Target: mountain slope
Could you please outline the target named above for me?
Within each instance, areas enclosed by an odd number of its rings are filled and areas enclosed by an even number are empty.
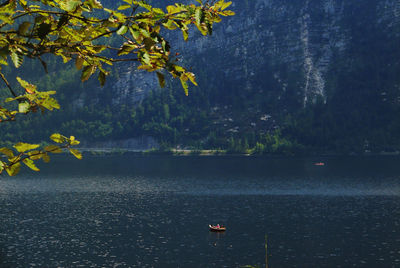
[[[351,152],[397,150],[400,145],[400,112],[399,108],[400,92],[400,0],[375,0],[355,1],[333,0],[268,0],[233,1],[232,8],[237,14],[215,27],[213,37],[204,38],[193,32],[189,42],[185,43],[179,34],[170,35],[172,47],[182,53],[176,58],[197,73],[199,88],[192,88],[189,97],[185,97],[179,85],[171,80],[167,89],[159,91],[156,76],[134,70],[134,66],[121,66],[114,70],[114,80],[110,80],[104,89],[100,89],[92,82],[73,93],[68,93],[71,89],[64,89],[61,93],[72,97],[74,102],[66,105],[66,113],[57,115],[50,119],[55,128],[76,133],[88,141],[122,139],[145,136],[153,136],[162,144],[238,150],[257,146],[266,152],[308,150],[319,152]]]

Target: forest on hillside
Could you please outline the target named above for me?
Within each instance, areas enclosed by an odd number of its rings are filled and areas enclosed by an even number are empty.
[[[344,52],[333,49],[330,64],[325,76],[326,98],[318,98],[304,106],[299,95],[299,81],[304,80],[304,71],[294,71],[284,64],[276,64],[272,60],[262,68],[266,76],[254,76],[253,82],[264,86],[261,90],[236,87],[229,78],[220,82],[223,86],[217,86],[207,79],[215,71],[212,64],[207,64],[196,55],[186,56],[184,63],[191,67],[198,76],[200,87],[192,87],[187,97],[179,85],[169,82],[165,88],[151,87],[145,99],[135,103],[111,103],[115,93],[110,86],[101,88],[95,77],[84,83],[79,82],[79,73],[72,64],[63,64],[55,58],[45,58],[50,72],[46,74],[39,63],[26,61],[18,72],[13,68],[4,69],[4,73],[12,82],[17,74],[37,85],[39,89],[55,90],[62,109],[51,113],[31,114],[12,123],[1,125],[0,142],[5,144],[21,140],[31,141],[46,140],[51,133],[57,132],[75,136],[89,146],[93,143],[144,137],[154,137],[162,148],[214,149],[226,150],[230,152],[249,152],[259,154],[298,154],[392,152],[400,150],[400,73],[399,25],[393,27],[390,32],[384,31],[375,24],[365,24],[365,20],[374,16],[369,9],[359,10],[360,16],[352,22],[350,14],[343,23],[350,26],[352,39]],[[117,81],[126,66],[113,66],[110,70],[112,75],[106,84],[111,85]],[[272,77],[277,72],[288,85],[284,92]],[[228,64],[241,65],[232,57]],[[114,1],[102,1],[110,5]],[[217,57],[212,52],[209,57]],[[2,97],[6,91],[1,89]],[[118,40],[106,40],[111,43]]]

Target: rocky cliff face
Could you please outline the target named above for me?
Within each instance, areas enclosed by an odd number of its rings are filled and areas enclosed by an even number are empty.
[[[193,33],[189,44],[185,44],[180,35],[171,42],[179,51],[183,51],[185,65],[193,67],[194,72],[198,74],[201,88],[208,88],[241,94],[245,92],[261,92],[268,91],[270,100],[284,102],[290,99],[292,104],[302,107],[319,99],[326,101],[329,96],[327,81],[333,63],[341,57],[346,57],[346,52],[362,39],[362,34],[373,34],[378,28],[390,38],[399,38],[400,0],[349,1],[339,0],[254,0],[234,0],[231,8],[236,12],[236,16],[227,19],[214,29],[214,35],[209,38],[202,38],[198,33]],[[113,101],[118,103],[121,99],[135,102],[143,98],[146,90],[157,87],[157,78],[132,70],[124,74],[113,87],[117,97]],[[367,29],[358,33],[357,27]]]
[[[346,30],[341,28],[340,22],[343,17],[344,5],[342,1],[281,1],[259,0],[257,1],[238,1],[234,2],[233,8],[238,14],[223,26],[216,29],[214,38],[200,41],[194,40],[192,46],[188,48],[188,55],[199,54],[205,62],[212,60],[208,56],[211,49],[215,53],[213,66],[218,66],[223,71],[224,77],[231,84],[246,90],[267,90],[274,85],[277,99],[281,98],[289,88],[295,88],[299,102],[303,105],[319,96],[326,99],[325,84],[325,76],[331,60],[333,50],[343,51],[349,38]]]

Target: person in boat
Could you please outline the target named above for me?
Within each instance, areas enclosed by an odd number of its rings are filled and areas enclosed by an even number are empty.
[[[218,223],[216,227],[219,228],[220,228],[220,225]]]

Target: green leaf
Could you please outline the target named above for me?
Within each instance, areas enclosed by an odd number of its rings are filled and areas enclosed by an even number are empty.
[[[184,8],[180,6],[176,6],[170,5],[166,7],[167,10],[169,14],[173,14],[178,13],[184,10]]]
[[[71,140],[71,145],[76,145],[80,144],[80,141],[76,140],[72,141]]]
[[[115,16],[117,18],[120,23],[124,23],[126,20],[126,16],[122,13],[114,11],[112,12],[113,16]]]
[[[21,153],[24,152],[31,150],[33,150],[39,147],[41,145],[36,144],[32,144],[20,142],[18,143],[13,146],[17,151]]]
[[[30,105],[28,102],[22,102],[18,104],[18,111],[21,113],[27,113],[29,111]]]
[[[202,22],[202,18],[203,12],[201,8],[197,8],[195,14],[195,20],[197,24],[200,24]]]
[[[38,159],[42,158],[43,154],[41,151],[35,150],[33,151],[31,151],[26,154],[28,155],[30,159],[34,160],[38,160]]]
[[[43,157],[42,158],[45,163],[46,163],[50,162],[50,158],[48,154],[47,153],[43,154]]]
[[[80,55],[76,58],[75,65],[78,70],[81,70],[83,66],[84,60],[85,60],[83,56]]]
[[[50,33],[51,29],[51,24],[45,23],[41,23],[38,28],[38,30],[37,34],[40,39],[43,39]]]
[[[150,65],[150,56],[147,52],[145,53],[144,53],[142,57],[142,61],[148,65]]]
[[[186,81],[181,77],[180,79],[182,86],[184,89],[185,95],[188,96],[188,85]]]
[[[70,61],[71,59],[71,57],[68,57],[63,54],[60,54],[61,58],[62,56],[63,62],[64,63],[66,63]]]
[[[149,38],[145,38],[143,41],[146,50],[151,51],[152,49],[152,45],[153,47],[156,43],[153,39]]]
[[[104,72],[100,71],[99,73],[98,80],[100,81],[100,85],[103,86],[104,86],[106,79],[106,74]]]
[[[235,12],[234,12],[230,10],[226,10],[226,11],[219,13],[223,16],[231,16],[235,15]]]
[[[26,91],[26,92],[31,94],[35,92],[37,88],[35,85],[31,84],[24,80],[19,77],[16,77],[16,78],[19,83]]]
[[[135,40],[139,38],[140,34],[140,33],[137,29],[130,27],[129,29],[132,36]]]
[[[177,27],[173,20],[168,20],[167,22],[163,23],[163,26],[168,29],[171,30],[175,30]]]
[[[93,8],[102,9],[103,7],[101,3],[102,2],[100,2],[97,0],[88,0],[84,2],[88,2],[89,5]]]
[[[197,29],[202,33],[202,35],[206,36],[208,33],[207,25],[204,23],[200,23],[202,24],[196,24]]]
[[[224,1],[221,5],[221,10],[224,10],[232,4],[231,0],[230,2],[225,2],[224,4]]]
[[[11,17],[6,15],[0,14],[0,20],[5,23],[12,25],[14,22],[11,18]]]
[[[80,144],[80,141],[73,139],[75,140],[70,140],[70,144],[72,145],[76,145]]]
[[[119,10],[125,10],[131,8],[131,5],[122,5],[117,8]]]
[[[92,65],[88,65],[90,66],[85,66],[82,72],[81,79],[82,83],[83,82],[89,79],[90,77],[94,72],[96,68],[96,66]]]
[[[170,51],[170,47],[169,43],[165,40],[163,40],[161,44],[162,44],[162,49],[163,47],[164,52],[169,52]]]
[[[162,9],[158,8],[153,8],[152,10],[155,14],[160,15],[165,15],[164,11]]]
[[[178,65],[173,65],[174,69],[179,72],[185,72],[185,69],[182,67]]]
[[[13,51],[10,56],[15,67],[18,68],[22,65],[23,61],[23,56]]]
[[[5,147],[1,147],[3,148],[0,148],[0,153],[1,153],[5,155],[9,158],[15,157],[14,156],[14,154],[12,150],[8,148]]]
[[[38,15],[40,16],[36,16],[34,20],[34,21],[36,24],[40,24],[44,22],[45,20],[46,22],[47,17],[42,15]]]
[[[26,21],[24,22],[23,23],[19,25],[18,32],[18,34],[23,35],[27,32],[31,24],[31,23]]]
[[[188,39],[188,30],[182,30],[183,37],[186,42]]]
[[[78,159],[82,159],[82,155],[78,150],[74,149],[69,149],[69,150],[71,153],[72,154]]]
[[[124,34],[128,31],[128,27],[126,25],[122,25],[118,30],[116,33],[119,35],[123,35]]]
[[[28,158],[24,159],[23,158],[22,162],[31,169],[35,171],[40,171],[40,169],[36,167],[36,164],[35,166],[34,161]]]
[[[129,54],[131,51],[139,47],[137,45],[133,44],[124,43],[122,47],[121,47],[117,53],[118,56],[125,55]]]
[[[6,170],[9,175],[9,176],[13,176],[19,173],[21,165],[20,162],[18,162],[8,167],[6,167]]]
[[[139,30],[141,34],[145,37],[146,37],[150,38],[151,36],[150,32],[148,30],[141,28]]]
[[[194,74],[190,72],[186,72],[186,75],[189,79],[194,85],[198,86],[198,85],[195,80],[195,74]]]
[[[80,144],[80,141],[76,140],[74,136],[70,136],[69,141],[70,144],[72,145],[76,145]]]
[[[163,74],[159,72],[156,72],[159,82],[161,88],[164,88],[165,86],[165,78]]]
[[[8,65],[7,61],[1,58],[0,59],[0,64],[3,65]]]
[[[65,138],[65,137],[58,133],[55,133],[51,135],[50,138],[52,140],[57,143],[64,143],[66,139]]]
[[[211,23],[208,23],[206,24],[209,35],[211,36],[213,32],[213,27]]]
[[[46,146],[43,148],[46,152],[57,153],[61,153],[63,152],[61,148],[59,146],[53,145],[50,145]]]
[[[56,99],[50,97],[46,97],[43,101],[39,103],[41,106],[51,111],[54,109],[60,109],[60,106]],[[48,93],[47,91],[46,93]]]
[[[74,11],[78,6],[79,5],[81,4],[81,1],[71,0],[62,0],[64,1],[60,1],[60,7],[66,11]]]

